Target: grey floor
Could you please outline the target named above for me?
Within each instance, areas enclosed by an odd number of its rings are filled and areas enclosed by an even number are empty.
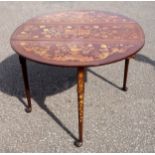
[[[155,61],[155,2],[0,2],[0,152],[155,152]],[[124,92],[119,89],[122,85],[123,76],[124,62],[120,62],[110,65],[92,68],[88,68],[85,95],[85,105],[84,144],[81,148],[77,148],[72,144],[78,135],[77,124],[77,104],[76,83],[75,79],[76,75],[76,69],[60,68],[46,66],[37,64],[33,62],[28,62],[29,75],[32,94],[32,99],[33,109],[32,113],[28,114],[24,111],[26,100],[24,97],[22,76],[17,56],[10,46],[9,42],[10,36],[17,26],[21,24],[26,20],[34,16],[46,13],[68,10],[82,10],[104,10],[119,13],[135,19],[143,27],[146,37],[146,43],[144,48],[140,51],[135,60],[131,60],[130,64],[128,82],[128,91]]]

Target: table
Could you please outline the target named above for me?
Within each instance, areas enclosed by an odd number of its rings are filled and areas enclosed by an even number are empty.
[[[66,11],[64,12],[58,12],[40,16],[31,19],[27,21],[16,29],[14,33],[12,34],[10,42],[13,49],[18,54],[22,70],[25,88],[25,91],[28,103],[27,112],[31,112],[32,108],[31,103],[31,98],[28,79],[26,63],[27,59],[40,63],[51,65],[59,66],[72,67],[77,67],[77,83],[78,105],[79,134],[79,140],[75,142],[76,146],[81,146],[83,142],[83,128],[84,106],[84,95],[85,75],[86,67],[103,65],[113,63],[121,60],[125,60],[124,75],[123,90],[126,91],[127,89],[126,85],[127,81],[128,67],[130,58],[136,54],[144,45],[144,34],[142,28],[133,20],[118,14],[111,13],[99,11]]]

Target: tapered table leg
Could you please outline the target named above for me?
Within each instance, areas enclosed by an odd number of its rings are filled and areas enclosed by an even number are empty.
[[[77,85],[78,101],[78,113],[79,129],[79,140],[75,142],[75,145],[79,147],[82,146],[83,138],[83,124],[84,108],[84,92],[85,76],[85,69],[84,67],[80,67],[78,68],[77,79]]]
[[[27,109],[26,107],[26,112],[31,112],[32,110],[31,102],[31,98],[29,84],[27,70],[26,62],[26,58],[25,58],[21,56],[19,56],[19,60],[21,65],[23,77],[25,89],[25,93],[27,98],[28,104]]]
[[[125,91],[127,91],[127,85],[126,87],[127,82],[128,70],[129,62],[129,58],[126,58],[125,61],[124,74],[123,87],[122,89]]]

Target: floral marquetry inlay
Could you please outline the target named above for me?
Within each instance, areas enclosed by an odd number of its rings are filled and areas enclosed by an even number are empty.
[[[104,64],[119,60],[136,53],[144,44],[144,35],[142,30],[140,26],[134,21],[126,17],[110,13],[95,11],[71,11],[67,12],[55,13],[34,18],[28,21],[19,27],[13,34],[11,38],[11,44],[14,50],[21,55],[34,60],[41,62],[55,65],[70,66],[87,66]]]

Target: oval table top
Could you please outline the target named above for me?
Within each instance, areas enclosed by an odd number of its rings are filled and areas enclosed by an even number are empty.
[[[121,60],[133,55],[139,51],[143,47],[144,43],[144,34],[142,28],[133,20],[128,18],[121,15],[99,11],[68,11],[64,12],[54,13],[33,18],[29,20],[17,28],[15,32],[11,35],[11,45],[14,50],[20,55],[24,57],[38,62],[52,65],[76,67],[81,66],[95,66],[107,64]]]

